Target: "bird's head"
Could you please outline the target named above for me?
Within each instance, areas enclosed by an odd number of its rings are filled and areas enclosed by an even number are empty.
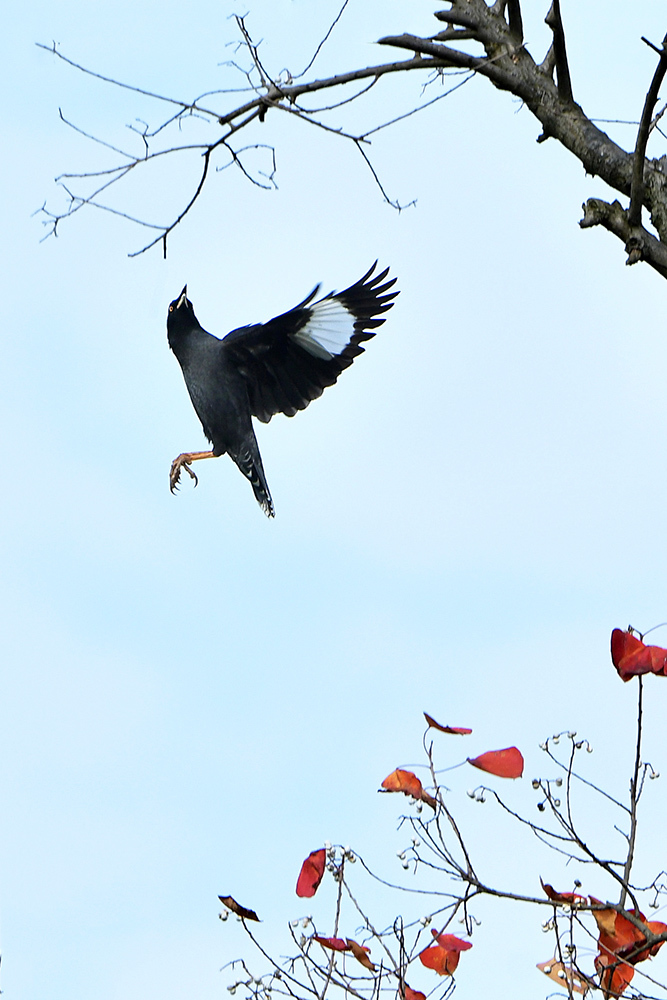
[[[168,318],[176,318],[176,314],[182,310],[181,316],[193,311],[192,302],[187,297],[187,283],[183,289],[178,298],[173,300],[169,305],[168,314]]]
[[[199,326],[198,322],[195,316],[192,304],[187,295],[187,284],[183,289],[179,297],[171,302],[168,309],[167,324],[168,334],[170,341],[173,336],[177,336],[179,332],[184,332],[194,326]]]

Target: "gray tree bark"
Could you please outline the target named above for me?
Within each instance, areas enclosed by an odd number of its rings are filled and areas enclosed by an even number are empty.
[[[190,149],[201,153],[203,165],[196,186],[184,199],[184,207],[169,225],[159,225],[135,218],[131,220],[158,232],[138,253],[162,242],[165,254],[168,237],[197,201],[207,181],[212,157],[222,152],[253,182],[267,187],[274,181],[255,178],[244,166],[244,153],[263,144],[239,147],[237,137],[275,112],[289,113],[356,144],[385,197],[390,203],[366,150],[370,132],[355,135],[325,123],[322,109],[307,108],[298,103],[302,97],[359,83],[362,89],[353,97],[339,101],[336,108],[359,98],[387,75],[437,72],[457,67],[488,79],[494,86],[519,98],[538,120],[542,129],[537,141],[556,140],[572,153],[589,175],[598,176],[628,203],[591,198],[583,206],[582,228],[602,226],[623,242],[629,265],[643,260],[667,279],[667,157],[646,158],[648,136],[660,116],[653,118],[659,90],[667,69],[667,35],[660,47],[643,39],[657,53],[658,65],[649,87],[634,150],[625,151],[591,120],[574,98],[559,0],[554,0],[545,20],[554,38],[542,62],[536,62],[524,44],[521,0],[449,0],[447,9],[434,14],[443,28],[426,38],[407,33],[380,38],[380,45],[410,52],[410,58],[353,69],[328,78],[297,81],[290,78],[272,79],[262,62],[242,18],[236,20],[253,69],[245,74],[256,96],[231,110],[217,110],[201,103],[174,100],[129,85],[129,89],[177,108],[161,126],[141,133],[144,146],[138,156],[119,149],[125,159],[120,164],[95,174],[63,174],[59,180],[69,199],[68,208],[58,215],[44,207],[45,223],[54,234],[60,222],[85,206],[94,206],[130,218],[124,211],[100,202],[100,195],[135,169],[143,170],[159,156]],[[155,142],[190,114],[212,121],[223,133],[212,142],[156,148]],[[73,188],[82,178],[101,182],[92,193],[82,194]],[[41,46],[80,71],[92,73],[59,53],[55,47]],[[480,44],[479,56],[455,46],[462,42]],[[127,90],[128,84],[91,74]],[[652,232],[643,223],[644,209],[648,214]]]

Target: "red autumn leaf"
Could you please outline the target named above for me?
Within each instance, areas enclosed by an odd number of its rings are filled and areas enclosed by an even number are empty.
[[[600,953],[595,960],[595,966],[600,978],[600,984],[605,1000],[620,997],[632,980],[634,973],[633,967],[615,957]]]
[[[457,967],[461,952],[467,950],[472,947],[472,943],[461,939],[452,934],[442,933],[433,930],[432,932],[437,942],[420,953],[419,958],[423,965],[443,976],[452,975]]]
[[[667,676],[667,649],[657,646],[648,646],[630,631],[623,631],[619,629],[613,629],[611,637],[611,655],[613,664],[622,680],[626,682],[634,676],[652,673],[663,676]]]
[[[427,948],[419,954],[419,958],[424,966],[436,972],[441,976],[452,975],[456,969],[460,956],[460,952],[446,949],[439,945],[434,945]]]
[[[382,788],[391,792],[401,792],[414,798],[425,802],[430,805],[433,809],[437,809],[437,802],[431,795],[424,790],[420,781],[413,772],[405,771],[407,770],[396,769],[382,781]]]
[[[437,943],[439,945],[447,950],[454,951],[465,951],[473,947],[472,942],[463,940],[452,934],[442,932],[442,933],[432,930],[431,932]]]
[[[470,764],[482,770],[503,778],[518,778],[523,774],[524,760],[522,755],[516,747],[510,747],[500,750],[487,752],[473,759],[467,758]]]
[[[388,791],[397,792],[402,792],[407,795],[410,795],[416,799],[421,799],[423,789],[420,781],[414,773],[400,769],[396,769],[382,781],[382,787]]]
[[[664,934],[667,934],[667,924],[660,921],[648,921],[647,925],[650,931],[656,936]],[[652,946],[651,951],[651,955],[655,955],[665,941],[662,941]]]
[[[571,892],[562,893],[555,890],[552,885],[545,883],[540,877],[540,881],[543,889],[548,898],[557,903],[576,904],[577,901],[585,901],[585,897],[581,895]]]
[[[326,850],[323,848],[312,852],[304,861],[297,881],[296,890],[297,896],[306,898],[314,896],[322,880],[324,874],[326,861]]]
[[[589,896],[589,900],[592,905],[597,905],[601,908],[592,911],[600,932],[612,937],[614,934],[617,911],[612,908],[605,908],[604,904],[600,900],[593,896]]]
[[[472,729],[464,727],[460,727],[444,726],[440,724],[432,717],[428,713],[424,712],[424,716],[429,727],[434,728],[444,733],[460,735],[467,735],[472,733]]]
[[[338,951],[347,951],[351,950],[346,940],[340,938],[330,937],[328,938],[314,935],[312,939],[316,941],[322,946],[331,950]]]
[[[231,896],[219,896],[220,901],[230,910],[241,918],[256,921],[260,921],[255,911],[242,906]]]
[[[652,934],[657,936],[667,933],[667,924],[660,921],[647,921],[646,924]],[[654,944],[649,948],[641,952],[637,957],[636,961],[642,961],[649,957],[655,956],[665,942],[661,941]]]
[[[646,943],[646,934],[622,913],[611,907],[607,907],[594,897],[590,896],[590,902],[601,907],[592,911],[600,932],[598,942],[601,954],[620,958],[634,965],[656,954],[664,942],[659,942],[649,947],[643,947]],[[633,909],[626,912],[643,922],[649,933],[659,935],[667,931],[667,926],[659,921],[646,921],[644,914]]]
[[[645,925],[646,931],[635,925],[628,917],[591,896],[590,903],[600,905],[593,912],[599,931],[598,945],[600,950],[595,960],[595,965],[600,977],[600,985],[605,998],[620,996],[628,986],[634,973],[633,966],[658,953],[663,941],[648,946],[646,932],[657,936],[667,932],[667,925],[659,921],[646,921],[644,916],[639,910],[628,910],[628,914],[638,919]]]
[[[403,996],[404,1000],[426,1000],[425,994],[419,991],[414,990],[406,984],[404,984],[403,989]]]
[[[598,942],[601,953],[627,957],[637,952],[636,946],[640,943],[645,942],[645,937],[633,923],[621,914],[613,910],[593,911],[600,931]],[[643,921],[645,917],[641,913],[637,916]],[[629,958],[633,965],[636,959]],[[613,925],[613,930],[609,930]]]
[[[369,948],[360,945],[355,941],[351,939],[347,939],[347,944],[354,957],[365,967],[371,971],[377,971],[375,966],[368,956]]]

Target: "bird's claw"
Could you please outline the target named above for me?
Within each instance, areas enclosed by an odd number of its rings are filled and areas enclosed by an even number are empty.
[[[170,490],[173,493],[177,492],[180,479],[181,470],[184,469],[194,481],[195,488],[198,484],[198,478],[189,465],[186,460],[186,456],[181,455],[173,461],[169,474]]]

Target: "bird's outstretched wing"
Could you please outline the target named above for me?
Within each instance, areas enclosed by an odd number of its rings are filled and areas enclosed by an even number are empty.
[[[292,416],[322,394],[323,390],[336,382],[339,375],[364,349],[360,343],[374,337],[376,328],[386,321],[380,315],[390,309],[398,292],[388,292],[397,279],[385,281],[389,268],[374,274],[377,261],[360,280],[342,292],[330,294],[314,302],[319,286],[295,308],[265,323],[234,330],[223,339],[225,357],[245,379],[252,414],[265,423],[277,412]]]

